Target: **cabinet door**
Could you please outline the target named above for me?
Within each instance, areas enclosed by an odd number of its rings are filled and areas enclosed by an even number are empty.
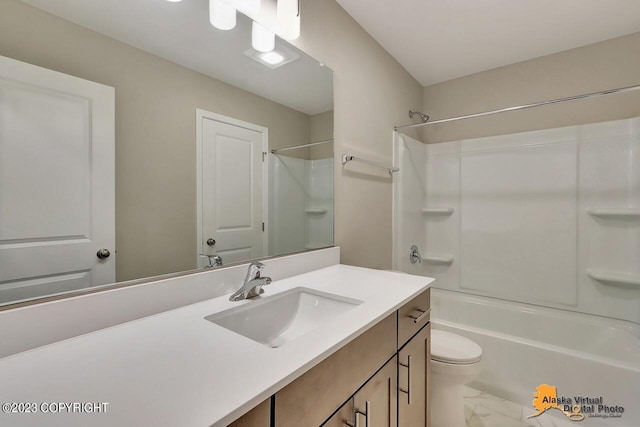
[[[397,356],[395,356],[354,395],[354,416],[359,418],[358,423],[353,425],[372,427],[397,427]]]
[[[321,427],[346,427],[350,425],[355,425],[354,418],[354,402],[353,398],[350,398],[333,416],[324,423],[323,423]]]
[[[429,426],[428,396],[429,380],[428,376],[430,363],[430,335],[431,325],[428,324],[402,348],[398,354],[398,416],[399,424],[403,427],[420,427]]]
[[[276,427],[287,427],[318,426],[324,421],[363,384],[391,357],[396,353],[396,312],[389,316],[338,351],[308,371],[275,395],[275,407]]]
[[[270,417],[271,403],[270,399],[268,399],[257,406],[240,418],[229,425],[229,427],[270,427],[271,423]]]

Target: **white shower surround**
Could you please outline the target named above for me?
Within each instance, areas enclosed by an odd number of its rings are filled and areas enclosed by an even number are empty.
[[[396,134],[394,146],[394,163],[401,170],[394,178],[394,269],[435,278],[432,317],[434,327],[458,333],[479,343],[483,349],[483,370],[473,386],[529,407],[536,387],[544,383],[555,385],[562,395],[602,396],[607,404],[626,406],[625,416],[617,419],[586,418],[582,426],[621,426],[640,425],[637,397],[640,393],[640,288],[632,284],[640,275],[640,118],[430,145]],[[423,257],[423,264],[409,264],[410,245],[417,244]],[[601,272],[606,281],[593,279]]]
[[[597,215],[598,211],[634,212],[640,210],[640,119],[632,119],[430,145],[398,135],[395,146],[396,164],[401,168],[394,181],[394,268],[436,278],[438,288],[604,316],[640,323],[640,286],[621,284],[619,280],[598,280],[593,277],[621,275],[632,283],[640,281],[640,215]],[[422,264],[411,265],[407,254],[412,243],[418,246],[424,259]]]
[[[269,155],[269,233],[269,255],[295,252],[333,245],[333,158],[308,160],[279,155]]]

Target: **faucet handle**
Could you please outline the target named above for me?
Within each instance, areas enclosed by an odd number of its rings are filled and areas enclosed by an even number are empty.
[[[249,267],[250,271],[251,271],[256,275],[253,277],[260,277],[260,275],[265,266],[263,263],[259,262],[252,262]]]
[[[210,256],[206,254],[199,254],[199,257],[203,258],[207,258],[208,262],[208,265],[204,267],[206,268],[210,268],[214,266],[213,265],[212,261],[211,256]]]
[[[199,254],[200,257],[207,258],[209,263],[205,268],[212,268],[215,266],[222,266],[223,264],[222,259],[221,257],[217,255]]]
[[[262,270],[264,269],[265,265],[260,262],[252,262],[249,266],[245,280],[245,284],[252,280],[260,277],[261,275]]]

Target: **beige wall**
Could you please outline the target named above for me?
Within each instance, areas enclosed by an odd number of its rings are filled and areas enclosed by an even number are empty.
[[[430,115],[432,120],[456,116],[603,90],[640,84],[640,32],[630,35],[479,73],[424,88],[423,112]],[[578,101],[450,123],[424,127],[423,140],[428,143],[511,133],[640,116],[640,91],[627,94],[619,94],[597,99]]]
[[[310,117],[310,142],[315,142],[333,139],[334,123],[334,111],[329,111],[323,113],[317,114]],[[310,147],[310,160],[323,159],[333,157],[333,143],[326,143]]]
[[[9,57],[115,87],[116,91],[116,209],[117,281],[195,268],[196,230],[195,111],[197,107],[268,127],[271,149],[309,141],[310,123],[309,116],[169,62],[70,23],[14,0],[0,0],[0,55]]]
[[[252,99],[252,110],[225,103],[233,91],[231,87],[78,27],[72,30],[63,27],[58,19],[30,8],[15,0],[3,0],[0,16],[0,54],[117,87],[117,178],[118,258],[125,258],[136,253],[135,262],[119,269],[119,279],[140,275],[149,275],[190,268],[195,244],[195,192],[193,112],[196,106],[270,127],[271,141],[286,141],[270,122],[273,106],[265,99]],[[392,191],[391,180],[385,171],[355,164],[343,168],[339,159],[342,153],[357,155],[388,164],[392,163],[392,133],[394,125],[406,122],[408,109],[419,109],[422,103],[422,87],[333,0],[302,0],[302,34],[295,44],[334,70],[335,156],[335,223],[336,243],[342,247],[342,261],[349,264],[378,268],[391,268],[392,231],[391,214]],[[169,132],[163,125],[168,119],[182,123]],[[309,129],[301,125],[297,133],[304,134],[307,141]],[[162,259],[162,268],[145,268],[156,264],[158,257]],[[147,218],[148,211],[159,212],[153,219]],[[248,101],[253,96],[245,93],[240,98]],[[288,111],[294,121],[298,112]],[[176,201],[167,207],[167,199]],[[187,105],[186,111],[177,105]]]
[[[336,244],[341,245],[344,263],[379,268],[391,267],[391,181],[386,172],[355,164],[341,166],[341,154],[352,154],[391,164],[393,125],[406,123],[408,109],[421,109],[435,119],[638,83],[640,64],[640,34],[636,34],[423,88],[333,0],[302,0],[302,34],[295,44],[334,70]],[[270,139],[289,146],[309,139],[309,124],[287,125],[299,134],[294,142],[286,144],[287,136],[279,133],[271,115],[274,104],[246,93],[238,95],[244,102],[236,105],[225,102],[236,89],[78,27],[64,30],[58,20],[13,0],[3,0],[0,16],[0,54],[117,87],[118,256],[124,258],[137,252],[136,262],[120,271],[121,277],[156,274],[191,267],[195,236],[195,194],[193,110],[196,106],[270,127]],[[466,138],[640,115],[640,104],[636,95],[620,95],[597,101],[511,113],[508,119],[500,116],[425,128],[427,142]],[[145,269],[161,256],[164,261],[161,269]],[[167,119],[180,123],[169,132],[164,125]],[[293,122],[300,123],[297,111],[285,112]],[[160,213],[152,219],[146,216],[149,211]],[[176,201],[169,208],[164,201],[170,198]]]
[[[353,154],[390,164],[392,160],[392,134],[394,125],[406,122],[408,110],[420,108],[422,101],[422,87],[333,0],[302,0],[301,20],[302,24],[301,37],[294,43],[302,49],[334,70],[335,152],[335,228],[336,244],[341,246],[341,258],[343,263],[376,268],[390,268],[392,243],[392,191],[391,180],[387,172],[351,163],[344,170],[340,160],[342,154]]]

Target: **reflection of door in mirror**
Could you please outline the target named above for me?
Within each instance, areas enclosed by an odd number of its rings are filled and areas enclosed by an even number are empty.
[[[114,89],[106,86],[0,56],[0,305],[28,299],[115,282],[114,135]]]
[[[267,167],[263,153],[267,153],[268,143],[268,128],[197,109],[197,123],[198,207],[198,254],[219,255],[225,264],[263,257],[267,254],[267,235],[264,225],[266,221]],[[207,262],[203,257],[199,257],[199,266],[203,267]]]

